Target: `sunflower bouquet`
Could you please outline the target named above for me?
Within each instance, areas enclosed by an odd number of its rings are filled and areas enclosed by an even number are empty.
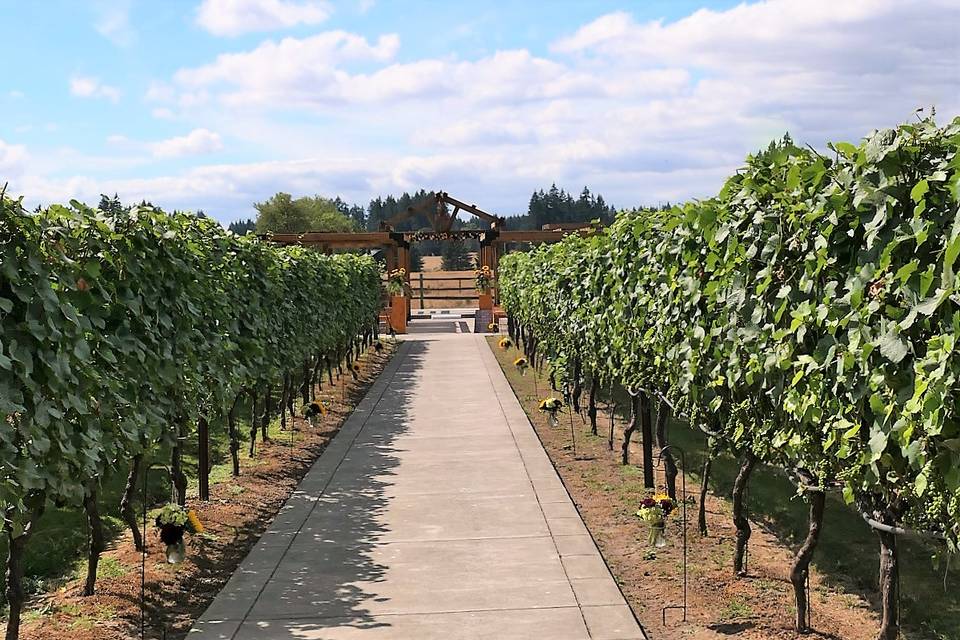
[[[492,270],[488,265],[485,265],[481,268],[475,270],[475,287],[477,291],[484,292],[490,289],[492,285],[494,277],[494,274]]]
[[[387,275],[386,288],[388,293],[393,296],[403,296],[405,291],[406,279],[406,269],[402,268],[399,268],[388,271]]]
[[[511,339],[508,337],[503,337],[498,343],[499,348],[503,350],[507,350],[512,347],[513,344]]]
[[[650,545],[658,548],[666,545],[665,530],[666,520],[676,507],[675,501],[666,494],[658,493],[644,499],[641,503],[636,515],[649,524],[650,531],[648,541]]]
[[[155,519],[155,524],[159,531],[159,537],[166,546],[165,555],[168,563],[175,564],[182,562],[186,554],[185,544],[183,539],[184,533],[198,534],[203,533],[204,528],[195,511],[176,504],[168,504],[161,509]]]
[[[529,363],[526,357],[521,356],[514,360],[514,365],[523,377],[525,374],[529,366]]]
[[[557,416],[558,412],[563,408],[564,404],[561,399],[554,397],[550,397],[540,401],[538,409],[541,413],[548,413],[548,422],[551,427],[556,427],[559,423]]]

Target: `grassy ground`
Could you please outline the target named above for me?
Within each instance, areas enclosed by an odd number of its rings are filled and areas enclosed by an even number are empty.
[[[911,631],[909,638],[960,640],[960,580],[948,574],[945,586],[943,571],[935,569],[932,559],[935,547],[905,538],[900,545],[901,556],[902,616]],[[857,513],[843,502],[839,495],[833,494],[828,497],[822,534],[814,559],[817,568],[833,585],[846,591],[864,593],[875,602],[879,561],[879,541]],[[795,487],[782,473],[770,468],[758,468],[750,482],[749,505],[752,519],[759,521],[782,541],[795,549],[805,536],[807,529],[807,504],[796,496]],[[706,442],[701,433],[681,423],[671,426],[670,441],[686,450],[690,477],[699,483],[702,464],[706,451]],[[711,476],[711,488],[715,494],[730,496],[738,463],[728,454],[714,461]]]

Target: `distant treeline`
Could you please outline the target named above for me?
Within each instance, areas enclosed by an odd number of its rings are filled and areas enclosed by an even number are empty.
[[[545,224],[598,221],[608,224],[615,217],[616,209],[607,203],[602,195],[593,193],[585,186],[577,197],[554,184],[547,190],[540,189],[531,195],[526,213],[519,215],[501,214],[507,216],[507,228],[519,230],[540,229]],[[406,192],[399,196],[390,195],[378,197],[370,201],[366,208],[356,204],[349,204],[341,199],[303,198],[291,201],[287,195],[286,205],[308,201],[313,208],[319,200],[323,200],[350,222],[356,230],[377,231],[380,227],[380,223],[389,219],[433,195],[432,191],[420,190],[411,194]],[[416,215],[396,225],[398,231],[415,231],[431,226],[425,215]],[[250,219],[232,222],[228,228],[236,233],[245,234],[258,228],[257,220]],[[453,224],[456,229],[484,228],[488,226],[478,219],[458,220]],[[282,193],[269,200],[255,205],[260,213],[259,218],[263,218],[265,208],[283,197]],[[439,253],[439,247],[426,246],[432,243],[423,243],[424,253]]]

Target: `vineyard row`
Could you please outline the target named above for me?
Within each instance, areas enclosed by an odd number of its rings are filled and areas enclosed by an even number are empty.
[[[237,411],[243,399],[251,399],[256,413],[268,416],[271,388],[282,388],[281,407],[292,406],[295,393],[309,393],[323,368],[353,357],[375,338],[381,296],[379,267],[369,256],[329,255],[298,247],[282,248],[227,232],[217,222],[184,213],[169,214],[146,206],[111,215],[75,203],[30,213],[16,200],[0,197],[0,508],[9,549],[6,596],[10,611],[6,638],[16,638],[23,601],[24,548],[46,506],[85,508],[90,526],[90,553],[86,591],[92,593],[104,537],[97,509],[98,484],[107,472],[130,473],[122,510],[137,545],[143,544],[131,503],[145,454],[170,451],[170,472],[178,503],[184,504],[187,482],[180,465],[185,440],[194,434],[202,440],[218,425],[229,430],[234,473],[239,473]],[[205,492],[209,461],[201,460],[201,498]],[[254,421],[250,439],[253,448],[258,426],[265,433],[265,417]]]
[[[533,363],[548,360],[556,383],[577,405],[586,387],[595,428],[597,390],[617,383],[632,393],[632,418],[624,433],[623,460],[627,463],[631,434],[642,430],[646,484],[653,489],[651,411],[656,404],[707,433],[713,452],[728,451],[740,457],[741,465],[734,491],[734,518],[738,532],[734,571],[740,573],[750,529],[741,498],[758,462],[786,469],[810,504],[810,529],[790,571],[797,598],[797,629],[807,630],[805,579],[823,520],[824,492],[836,488],[876,531],[880,541],[883,618],[880,639],[898,636],[896,535],[914,534],[944,541],[955,552],[960,538],[960,356],[956,343],[960,328],[960,292],[955,271],[960,244],[960,117],[942,128],[929,118],[873,133],[858,145],[837,142],[826,155],[784,139],[750,158],[715,197],[665,209],[622,213],[610,228],[588,237],[572,236],[555,245],[504,257],[500,267],[501,300],[510,316],[510,331]],[[668,450],[668,470],[677,470]]]

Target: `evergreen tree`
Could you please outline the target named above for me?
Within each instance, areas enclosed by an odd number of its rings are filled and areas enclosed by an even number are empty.
[[[232,222],[228,225],[228,230],[239,236],[247,235],[255,230],[256,224],[253,219],[248,219],[244,220],[239,220]]]
[[[364,208],[356,204],[352,205],[345,202],[341,197],[337,196],[333,202],[334,206],[338,212],[352,221],[356,229],[362,230],[367,228],[367,223],[366,212]]]
[[[366,211],[361,205],[351,205],[346,215],[353,221],[355,227],[361,230],[366,228]]]
[[[111,215],[115,215],[129,211],[131,207],[126,207],[121,203],[117,193],[111,198],[102,193],[97,209],[103,212]]]
[[[462,240],[450,240],[445,242],[441,255],[441,268],[446,271],[455,271],[470,270],[472,263],[467,248]]]
[[[385,220],[390,216],[384,216],[384,201],[379,197],[369,203],[366,225],[367,231],[378,231],[381,222]]]
[[[585,223],[597,219],[606,224],[612,221],[616,213],[614,208],[607,205],[602,196],[594,194],[585,186],[577,199],[554,183],[547,191],[539,190],[532,193],[526,214],[510,218],[508,224],[511,229],[541,229],[544,225],[562,223]]]
[[[410,272],[422,272],[424,267],[422,254],[416,243],[410,247]]]

